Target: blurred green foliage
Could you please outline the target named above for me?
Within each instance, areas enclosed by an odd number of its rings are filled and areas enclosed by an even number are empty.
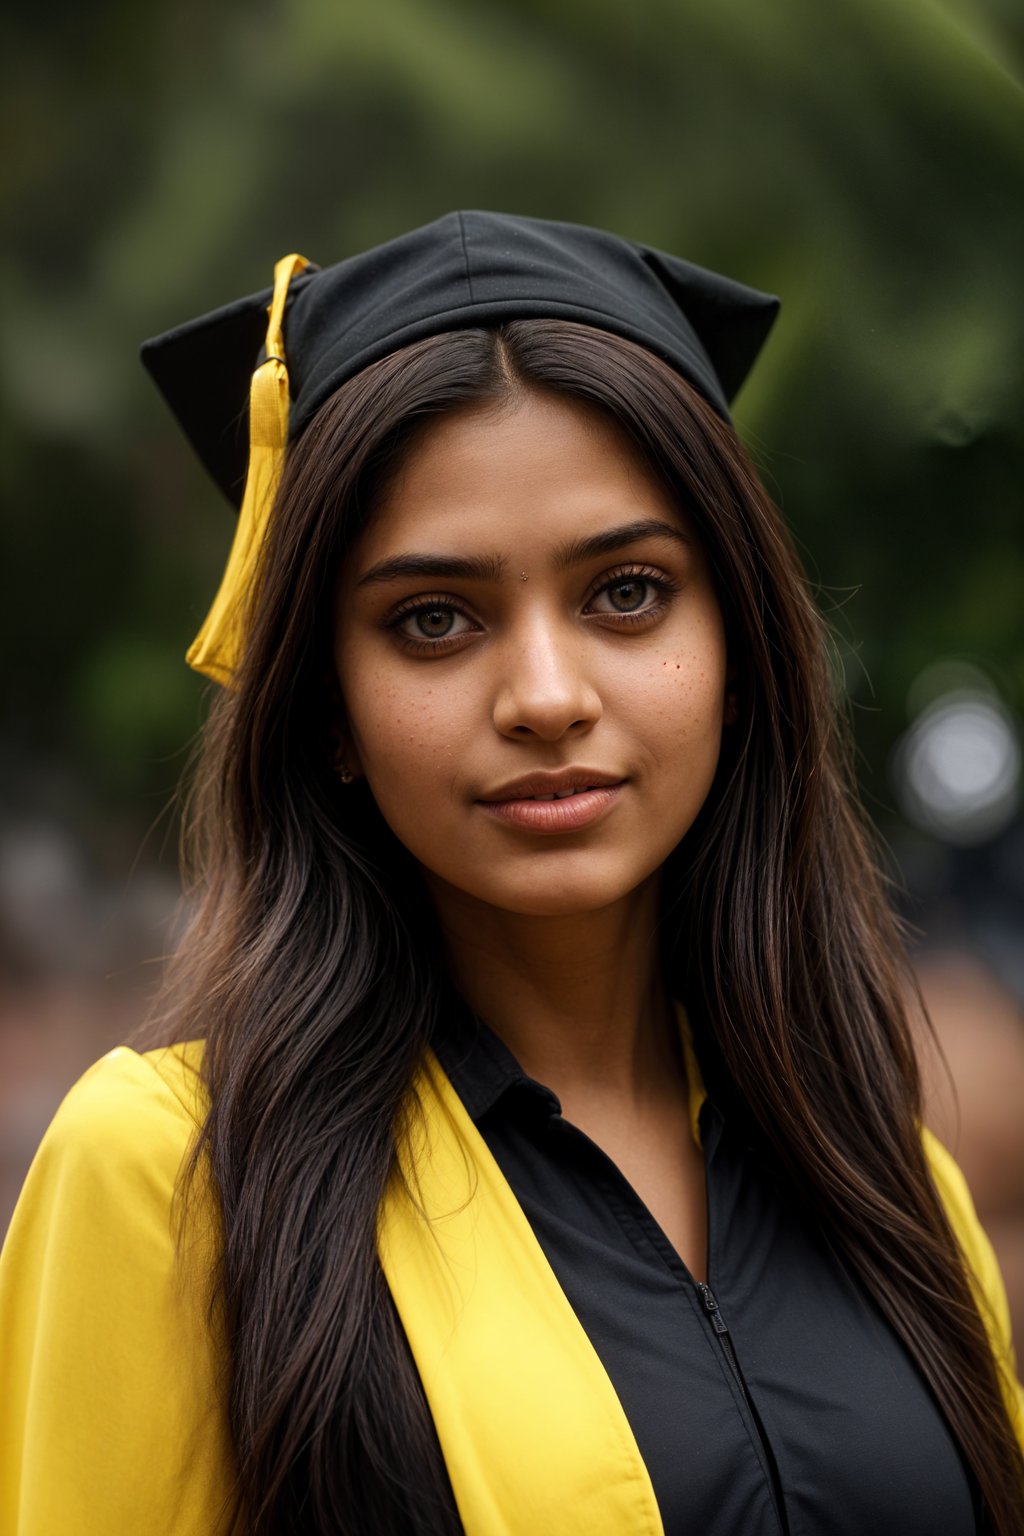
[[[148,821],[173,786],[202,713],[202,686],[180,659],[214,592],[230,539],[230,513],[192,459],[135,358],[142,338],[268,282],[275,258],[296,248],[325,264],[456,207],[488,207],[605,225],[783,295],[783,316],[735,414],[788,517],[839,638],[871,805],[884,820],[892,799],[883,774],[913,676],[935,656],[967,656],[990,670],[1018,711],[1024,699],[1022,488],[1024,441],[1024,14],[1015,0],[717,0],[361,0],[279,0],[73,5],[66,1],[8,17],[0,193],[3,212],[0,474],[4,511],[9,714],[3,727],[6,786],[19,801],[46,779],[40,764],[69,766],[102,813]]]

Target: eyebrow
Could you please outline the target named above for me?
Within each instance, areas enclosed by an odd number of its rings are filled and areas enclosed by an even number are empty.
[[[448,578],[499,581],[508,562],[503,556],[459,557],[438,554],[414,554],[410,553],[389,558],[371,567],[359,580],[358,586],[382,583],[404,578]]]
[[[653,538],[669,538],[689,549],[691,542],[681,528],[658,519],[649,519],[634,522],[607,530],[601,533],[572,541],[561,547],[556,553],[555,562],[558,569],[564,569],[604,555],[612,554],[631,544]]]
[[[499,555],[459,557],[440,554],[409,553],[398,555],[377,563],[359,578],[358,587],[401,579],[438,578],[499,581],[507,568],[507,558]],[[617,551],[639,541],[655,538],[670,539],[688,548],[691,542],[681,528],[657,519],[647,519],[626,524],[564,544],[556,551],[554,563],[557,569],[562,570]]]

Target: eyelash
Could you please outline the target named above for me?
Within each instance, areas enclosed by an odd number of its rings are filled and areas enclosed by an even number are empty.
[[[663,613],[672,597],[680,591],[679,584],[661,572],[644,565],[629,565],[607,573],[591,591],[586,600],[585,608],[604,592],[632,580],[642,580],[655,590],[656,599],[638,611],[617,613],[602,610],[601,618],[613,618],[618,624],[641,624]],[[398,607],[384,620],[384,627],[393,632],[403,647],[416,653],[438,655],[460,644],[466,632],[453,636],[443,636],[433,640],[401,632],[401,624],[418,613],[439,609],[448,610],[465,618],[469,617],[462,606],[450,596],[416,597]]]

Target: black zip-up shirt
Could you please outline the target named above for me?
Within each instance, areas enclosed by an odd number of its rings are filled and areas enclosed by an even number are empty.
[[[512,1054],[489,1029],[453,1009],[433,1045],[445,1071],[511,1187],[619,1398],[654,1486],[666,1536],[975,1536],[977,1528],[968,1476],[944,1420],[900,1341],[800,1210],[709,1097],[699,1117],[707,1183],[708,1284],[697,1284],[639,1196],[607,1154],[563,1116],[555,1093],[526,1075]]]

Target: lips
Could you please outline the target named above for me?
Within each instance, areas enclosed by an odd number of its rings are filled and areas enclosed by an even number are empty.
[[[590,789],[598,786],[589,785],[553,794],[549,796],[545,795],[535,795],[527,798],[537,801],[552,801],[570,798],[581,793],[585,793]]]
[[[522,776],[493,791],[480,797],[481,803],[494,804],[523,801],[548,801],[565,799],[591,790],[615,788],[624,782],[623,777],[588,768],[570,768],[554,771],[540,771]]]
[[[579,831],[601,820],[614,808],[625,788],[626,780],[600,771],[580,768],[525,775],[501,787],[478,802],[483,811],[507,825],[528,833],[544,835],[562,835]]]

